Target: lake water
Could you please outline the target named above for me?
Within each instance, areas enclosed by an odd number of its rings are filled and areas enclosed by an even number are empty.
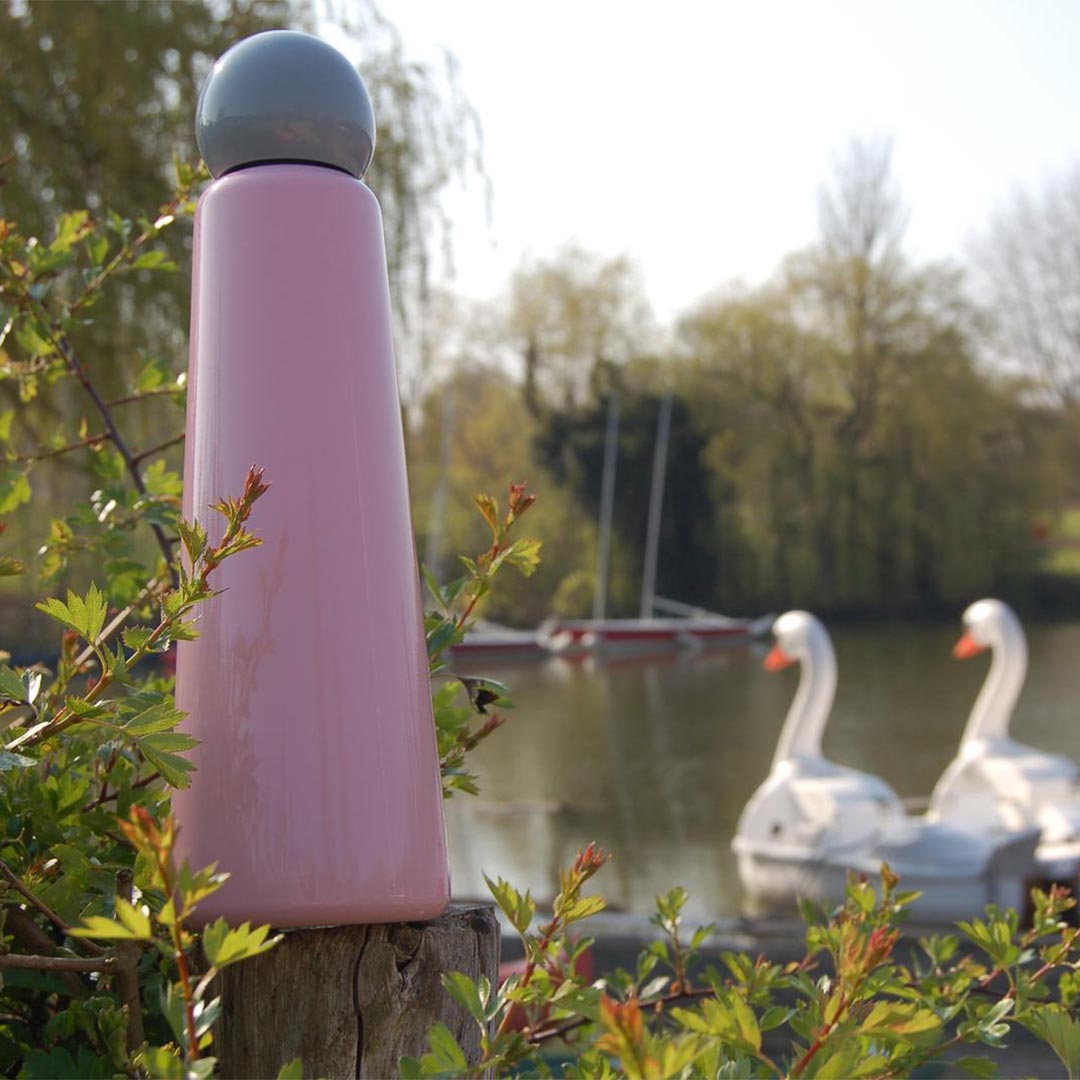
[[[798,678],[797,669],[769,675],[760,666],[768,644],[636,660],[547,661],[515,664],[462,663],[457,670],[501,679],[510,684],[517,704],[506,725],[472,755],[480,779],[481,797],[455,796],[447,806],[455,896],[486,897],[482,874],[500,875],[544,901],[554,894],[558,872],[587,841],[595,840],[617,856],[596,883],[613,907],[635,913],[651,912],[656,894],[680,883],[691,892],[690,914],[704,918],[739,914],[742,898],[730,842],[740,811],[766,773]],[[969,711],[989,665],[988,654],[961,663],[949,655],[961,628],[957,625],[852,625],[832,629],[839,670],[837,699],[824,739],[824,752],[834,760],[882,776],[904,797],[925,796],[953,755]],[[1028,679],[1013,720],[1012,734],[1020,741],[1080,758],[1080,622],[1027,627],[1030,661]]]

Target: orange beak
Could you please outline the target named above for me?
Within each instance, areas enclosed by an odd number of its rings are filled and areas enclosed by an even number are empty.
[[[763,661],[763,666],[766,671],[775,672],[797,663],[797,660],[783,651],[779,645],[774,646]]]
[[[982,645],[975,641],[969,632],[965,632],[953,647],[952,654],[955,658],[962,659],[967,659],[985,650],[986,646]]]

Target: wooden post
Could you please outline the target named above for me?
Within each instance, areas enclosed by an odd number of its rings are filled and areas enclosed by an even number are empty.
[[[214,1050],[223,1077],[272,1078],[283,1064],[299,1057],[306,1077],[396,1077],[401,1056],[419,1057],[426,1052],[426,1032],[440,1020],[453,1032],[471,1065],[479,1060],[479,1033],[474,1022],[442,989],[441,974],[460,970],[475,980],[482,974],[496,984],[499,952],[499,926],[491,905],[453,905],[443,916],[430,922],[344,927],[290,931],[274,950],[224,970],[221,977],[222,1014],[215,1030]]]

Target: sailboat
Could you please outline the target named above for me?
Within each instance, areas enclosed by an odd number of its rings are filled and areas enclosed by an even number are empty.
[[[721,645],[742,644],[767,633],[774,616],[755,619],[726,616],[657,596],[655,590],[659,557],[659,539],[673,404],[673,395],[668,389],[661,400],[653,458],[640,611],[638,619],[605,617],[616,467],[620,399],[614,393],[609,400],[601,492],[600,536],[598,547],[597,582],[591,619],[548,619],[538,630],[542,646],[559,655],[572,656],[594,653],[637,653],[680,648],[702,649]]]

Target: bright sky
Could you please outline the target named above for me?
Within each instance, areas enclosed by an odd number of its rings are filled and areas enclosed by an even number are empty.
[[[543,257],[571,239],[602,254],[630,254],[639,264],[657,316],[667,320],[719,285],[738,277],[752,283],[768,276],[783,255],[815,237],[817,187],[828,175],[832,158],[854,135],[892,135],[896,173],[913,216],[908,236],[911,254],[928,258],[962,253],[965,240],[1016,185],[1030,186],[1080,161],[1080,0],[666,0],[648,3],[621,0],[381,0],[381,11],[398,26],[412,55],[429,59],[440,45],[458,56],[464,90],[477,109],[484,129],[486,167],[494,190],[493,221],[485,225],[481,186],[453,201],[458,292],[481,297],[499,292],[525,251]]]

